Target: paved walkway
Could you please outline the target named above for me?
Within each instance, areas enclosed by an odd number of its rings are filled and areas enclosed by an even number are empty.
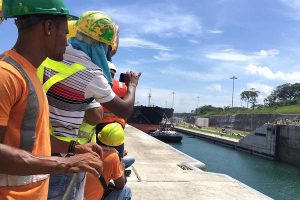
[[[135,156],[136,160],[132,168],[133,172],[127,183],[133,192],[133,200],[200,200],[205,199],[216,200],[220,199],[225,200],[238,199],[245,200],[270,199],[270,198],[249,187],[226,175],[206,172],[199,170],[189,170],[195,168],[191,165],[196,164],[203,168],[203,165],[192,158],[176,150],[170,146],[161,142],[142,132],[128,125],[126,127],[126,148],[129,152],[129,155]]]

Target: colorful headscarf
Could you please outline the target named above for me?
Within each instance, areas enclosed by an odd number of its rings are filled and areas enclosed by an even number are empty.
[[[111,86],[112,86],[112,79],[108,65],[106,57],[106,51],[105,53],[106,46],[104,43],[100,43],[100,41],[97,45],[93,45],[87,44],[78,40],[78,39],[74,37],[69,39],[69,42],[75,50],[76,49],[82,51],[88,55],[91,59],[93,63],[99,67],[103,71],[104,75],[108,81]]]

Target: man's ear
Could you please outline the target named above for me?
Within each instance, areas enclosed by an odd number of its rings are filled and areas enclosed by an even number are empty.
[[[54,21],[50,20],[45,20],[43,24],[45,36],[46,34],[49,38],[52,34],[52,37],[55,33],[56,26],[55,25]]]

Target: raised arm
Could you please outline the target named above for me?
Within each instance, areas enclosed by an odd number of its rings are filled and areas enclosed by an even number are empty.
[[[141,73],[135,74],[134,72],[130,72],[126,74],[128,79],[126,80],[127,90],[127,95],[122,99],[117,96],[114,97],[114,99],[108,102],[104,103],[102,103],[103,106],[107,108],[113,113],[118,116],[122,118],[128,118],[131,114],[132,113],[135,100],[135,96],[136,88],[138,84],[139,78],[141,75]]]

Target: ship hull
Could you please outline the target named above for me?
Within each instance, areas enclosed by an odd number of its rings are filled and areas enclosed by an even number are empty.
[[[128,118],[127,123],[140,130],[147,133],[151,131],[153,131],[159,129],[160,122],[161,122],[164,117],[167,118],[172,118],[173,116],[173,109],[169,108],[156,107],[136,106],[134,106],[134,110],[131,116]]]
[[[156,130],[159,129],[159,125],[157,125],[149,124],[151,125],[147,124],[143,124],[131,123],[127,123],[130,125],[146,133],[148,133]]]

